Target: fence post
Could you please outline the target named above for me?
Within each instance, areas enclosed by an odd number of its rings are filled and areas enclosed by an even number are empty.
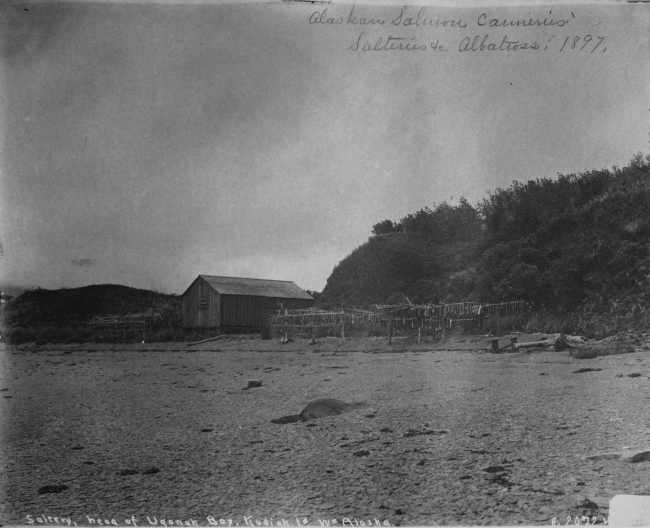
[[[341,325],[341,336],[344,340],[345,338],[345,321],[343,321]]]
[[[491,341],[492,347],[492,352],[495,353],[499,353],[499,343],[498,339],[495,339]]]
[[[421,327],[422,326],[418,327],[418,343],[421,343]]]
[[[389,316],[387,323],[388,321],[388,343],[391,344],[392,342],[392,328],[391,319]]]

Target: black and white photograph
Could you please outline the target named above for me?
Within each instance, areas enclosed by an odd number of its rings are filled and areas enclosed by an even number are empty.
[[[175,527],[650,526],[650,14],[647,2],[411,2],[340,3],[289,0],[265,2],[4,2],[0,15],[0,526],[171,528]]]

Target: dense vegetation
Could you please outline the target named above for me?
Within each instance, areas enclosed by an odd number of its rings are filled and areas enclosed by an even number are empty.
[[[443,204],[411,214],[397,222],[387,220],[377,223],[369,240],[335,267],[320,298],[323,307],[358,307],[381,303],[404,303],[406,298],[417,303],[471,300],[485,302],[531,300],[538,309],[558,313],[585,311],[595,314],[616,311],[623,313],[645,313],[650,306],[650,156],[636,154],[627,167],[540,179],[523,184],[516,181],[507,189],[497,189],[475,207],[462,198],[458,205]]]
[[[537,310],[532,314],[489,322],[495,332],[517,328],[532,331],[559,331],[604,335],[635,327],[647,329],[650,319],[650,157],[636,154],[627,167],[540,179],[523,184],[516,181],[507,189],[497,189],[474,207],[463,198],[458,205],[442,204],[410,214],[396,222],[387,219],[374,225],[372,236],[335,267],[322,293],[311,292],[320,307],[368,307],[374,304],[425,303],[464,301],[497,302],[516,300],[531,301]],[[180,297],[115,285],[100,285],[57,290],[31,289],[4,305],[3,326],[11,342],[80,342],[96,339],[87,323],[96,316],[121,315],[150,312],[161,314],[161,324],[147,338],[153,341],[186,338],[181,327]]]
[[[96,317],[116,316],[143,313],[155,313],[161,315],[155,329],[166,335],[177,331],[181,325],[181,306],[179,297],[120,285],[94,285],[79,288],[48,290],[39,288],[28,290],[5,305],[3,320],[8,338],[15,343],[31,341],[44,342],[75,342],[92,340],[94,332],[86,324]]]

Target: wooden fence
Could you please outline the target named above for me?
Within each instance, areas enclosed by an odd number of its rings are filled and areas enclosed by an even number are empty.
[[[101,339],[123,337],[142,338],[143,343],[146,339],[146,332],[154,329],[156,325],[162,322],[162,316],[156,313],[146,313],[142,314],[133,314],[121,316],[94,317],[89,324],[94,331],[97,338]]]
[[[370,311],[352,310],[317,311],[318,310],[278,310],[277,315],[273,316],[270,321],[271,330],[273,334],[280,334],[314,336],[334,335],[345,334],[345,328],[358,330],[362,328],[369,329],[380,326],[381,322],[378,313]]]
[[[482,328],[484,319],[491,315],[515,315],[530,310],[530,304],[523,301],[487,304],[468,302],[428,305],[375,305],[372,311],[352,310],[341,310],[322,311],[317,309],[301,310],[278,310],[276,315],[270,319],[271,332],[276,335],[318,336],[329,335],[343,335],[362,332],[371,333],[386,333],[389,337],[394,334],[424,333],[428,335],[441,335],[448,330],[457,330],[466,332]]]

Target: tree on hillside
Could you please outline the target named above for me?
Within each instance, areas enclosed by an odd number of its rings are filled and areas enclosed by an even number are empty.
[[[309,294],[314,300],[316,305],[318,305],[320,300],[321,292],[309,290],[307,288],[306,293]]]
[[[615,299],[642,299],[650,308],[650,262],[650,155],[634,154],[627,167],[587,171],[581,174],[559,175],[556,179],[544,178],[522,183],[516,181],[507,189],[496,189],[475,208],[463,198],[458,205],[442,204],[407,215],[398,222],[384,220],[373,227],[373,237],[335,267],[322,294],[322,302],[334,306],[358,306],[384,302],[400,302],[404,295],[415,302],[478,300],[485,302],[528,300],[539,306],[569,310],[588,305],[605,309]]]
[[[399,226],[390,220],[385,220],[378,223],[373,226],[372,233],[375,235],[382,235],[394,233],[400,231]]]
[[[460,241],[470,241],[475,239],[482,233],[482,224],[479,212],[463,196],[456,207],[445,202],[431,209],[427,207],[413,214],[409,214],[400,221],[399,225],[404,232],[418,233],[428,238],[434,244],[449,244]]]

